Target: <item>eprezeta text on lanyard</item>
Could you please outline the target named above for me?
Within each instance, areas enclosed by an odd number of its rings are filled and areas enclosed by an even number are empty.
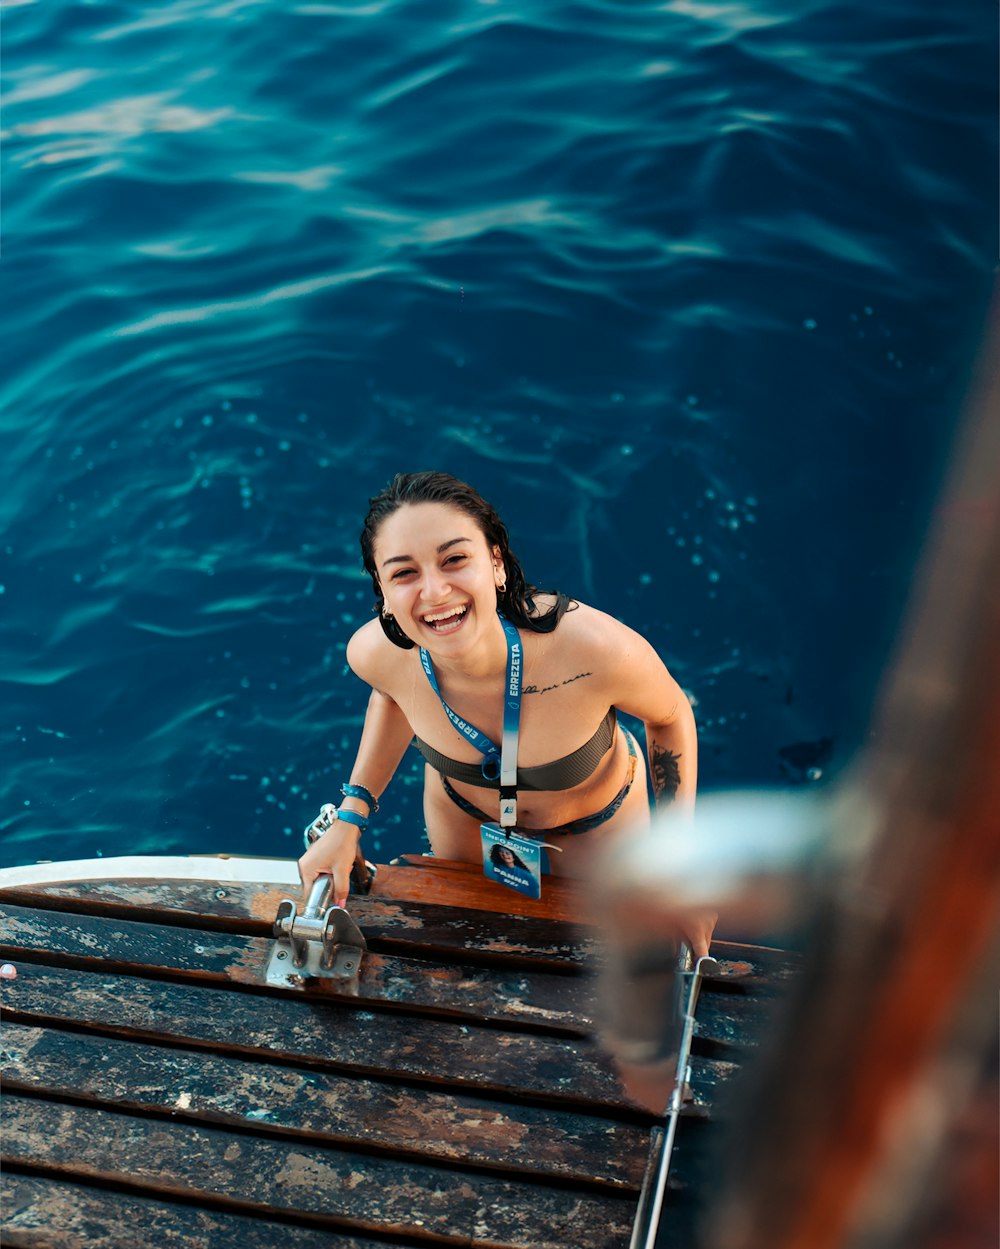
[[[431,685],[451,723],[483,755],[482,770],[484,778],[490,781],[499,779],[500,797],[500,825],[506,829],[516,826],[517,755],[521,694],[522,662],[522,645],[516,627],[498,612],[507,643],[507,661],[503,716],[502,742],[499,748],[485,733],[457,715],[442,697],[429,654],[425,648],[420,648],[420,661]]]

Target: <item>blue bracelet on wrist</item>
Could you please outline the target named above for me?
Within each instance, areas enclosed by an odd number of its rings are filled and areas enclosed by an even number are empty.
[[[340,821],[346,822],[359,828],[362,832],[366,831],[368,823],[367,818],[356,812],[347,810],[338,809],[335,818]]]
[[[308,825],[304,831],[304,842],[307,849],[313,845],[318,839],[332,827],[334,821],[339,820],[351,824],[359,829],[359,835],[363,835],[367,829],[368,822],[366,817],[356,812],[339,810],[331,804],[327,803],[322,806],[320,813],[312,823]]]
[[[346,797],[358,798],[367,803],[369,807],[369,814],[373,815],[377,813],[379,809],[379,804],[377,800],[368,788],[362,785],[350,783],[341,784],[341,793]]]

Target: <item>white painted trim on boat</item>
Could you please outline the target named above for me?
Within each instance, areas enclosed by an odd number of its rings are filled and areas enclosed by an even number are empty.
[[[13,886],[75,881],[123,879],[194,880],[240,882],[299,886],[296,860],[220,856],[129,856],[37,863],[23,866],[0,869],[0,889]]]

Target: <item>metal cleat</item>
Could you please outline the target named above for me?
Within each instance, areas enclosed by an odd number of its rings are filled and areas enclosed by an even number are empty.
[[[343,907],[326,907],[332,882],[330,876],[321,876],[314,883],[303,914],[299,916],[296,901],[285,898],[279,905],[273,930],[276,939],[268,960],[265,977],[267,985],[282,987],[299,987],[310,978],[337,980],[346,992],[357,992],[362,957],[367,948],[365,938],[355,922]]]

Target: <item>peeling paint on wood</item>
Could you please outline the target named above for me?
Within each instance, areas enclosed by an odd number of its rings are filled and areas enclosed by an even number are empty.
[[[499,911],[485,912],[422,900],[387,897],[379,891],[373,896],[351,898],[350,910],[369,941],[385,943],[401,953],[410,943],[424,951],[437,949],[534,958],[557,964],[586,965],[599,957],[599,947],[591,929],[583,923],[559,921],[544,915],[529,915]],[[281,899],[296,895],[287,885],[273,886],[244,882],[111,880],[41,884],[0,889],[0,904],[39,908],[144,921],[203,925],[268,937]],[[720,966],[707,980],[735,982],[747,978],[765,978],[770,985],[794,973],[799,960],[784,951],[717,941],[712,947]],[[441,875],[462,880],[476,875],[470,865],[452,864]],[[382,867],[379,880],[386,873],[411,882],[415,873],[402,868]],[[425,866],[417,878],[426,885],[435,873]]]
[[[581,971],[596,962],[594,936],[574,921],[571,887],[531,914],[511,914],[508,892],[495,885],[491,911],[468,909],[482,890],[470,866],[422,860],[418,868],[383,869],[376,893],[350,905],[370,943],[357,998],[340,997],[331,981],[284,994],[262,986],[273,915],[289,888],[183,881],[91,882],[21,891],[0,921],[0,955],[18,963],[19,977],[0,984],[5,1013],[6,1161],[45,1173],[31,1179],[14,1175],[19,1245],[30,1245],[30,1220],[48,1210],[51,1226],[37,1245],[118,1249],[109,1202],[150,1210],[152,1246],[270,1248],[279,1243],[313,1249],[313,1230],[268,1222],[276,1216],[313,1222],[332,1249],[372,1249],[387,1236],[396,1245],[454,1244],[471,1249],[617,1249],[627,1242],[653,1118],[630,1102],[593,1037],[593,983]],[[706,1119],[738,1075],[737,1059],[776,1008],[767,986],[789,975],[793,963],[779,952],[726,944],[714,950],[723,965],[703,986],[682,1147],[677,1151],[669,1198],[683,1232],[686,1185],[696,1182],[715,1128]],[[93,1239],[71,1239],[89,1218],[97,1229]],[[87,1188],[87,1180],[122,1190]]]
[[[691,1073],[690,1084],[695,1099],[693,1108],[705,1111],[711,1108],[713,1115],[717,1113],[720,1093],[730,1093],[733,1082],[739,1074],[741,1069],[738,1064],[719,1060],[700,1058],[693,1056],[691,1062]]]
[[[195,980],[232,982],[261,987],[272,942],[266,939],[187,930],[135,921],[108,920],[82,915],[68,915],[8,906],[0,917],[0,955],[13,958],[23,951],[78,966],[87,966],[92,960],[115,967],[185,974]],[[528,971],[507,975],[500,969],[461,966],[368,953],[363,960],[358,991],[349,995],[361,1001],[404,1004],[415,1010],[445,1011],[481,1019],[538,1022],[541,1018],[554,1026],[585,1033],[592,1027],[591,988],[587,981],[551,973]],[[306,981],[307,990],[318,996],[335,996],[346,992],[338,980]]]
[[[9,1093],[4,1099],[6,1159],[66,1176],[99,1178],[107,1182],[142,1185],[151,1195],[173,1195],[196,1200],[212,1193],[259,1213],[299,1211],[354,1231],[412,1234],[417,1230],[463,1244],[476,1241],[522,1249],[622,1249],[628,1243],[633,1203],[624,1199],[535,1184],[519,1184],[480,1173],[455,1171],[253,1137],[235,1139],[225,1132],[182,1124],[159,1124],[129,1115],[25,1099]]]
[[[72,882],[19,886],[0,891],[0,900],[7,904],[40,909],[62,909],[68,912],[206,927],[224,931],[241,931],[248,935],[269,935],[281,900],[297,895],[287,886],[266,886],[244,882],[168,881],[111,880],[104,882]],[[526,957],[580,966],[595,955],[596,944],[577,926],[535,916],[496,913],[482,914],[467,909],[373,896],[351,898],[350,909],[369,941],[388,943],[404,952],[406,945]]]
[[[392,1073],[460,1088],[469,1087],[503,1095],[518,1091],[538,1097],[575,1101],[580,1106],[628,1107],[608,1060],[590,1040],[498,1031],[441,1020],[354,1009],[335,1001],[314,1002],[301,998],[252,996],[200,985],[172,984],[125,975],[24,964],[23,974],[14,984],[0,986],[7,1017],[39,1024],[64,1021],[129,1037],[173,1040],[237,1054],[264,1055],[329,1070],[384,1075]]]
[[[581,882],[565,878],[546,877],[543,882],[543,896],[537,900],[521,895],[485,877],[480,865],[417,855],[403,855],[404,865],[381,867],[373,889],[373,896],[389,896],[396,900],[416,901],[463,908],[486,913],[530,915],[577,924],[588,922],[588,901],[586,891]]]
[[[12,1249],[223,1249],[237,1246],[241,1249],[371,1249],[385,1249],[385,1243],[341,1233],[267,1221],[202,1207],[175,1204],[47,1179],[6,1173],[0,1180],[4,1213],[4,1244]],[[396,1249],[417,1249],[415,1242],[406,1241]]]
[[[365,1079],[341,1077],[175,1050],[154,1050],[140,1043],[59,1033],[10,1023],[4,1028],[2,1073],[7,1089],[46,1091],[47,1095],[89,1100],[134,1111],[184,1112],[187,1118],[243,1127],[262,1126],[349,1147],[379,1148],[434,1159],[585,1182],[593,1180],[626,1189],[636,1189],[641,1180],[643,1151],[648,1131],[577,1113],[516,1106],[464,1095],[439,1093]]]

